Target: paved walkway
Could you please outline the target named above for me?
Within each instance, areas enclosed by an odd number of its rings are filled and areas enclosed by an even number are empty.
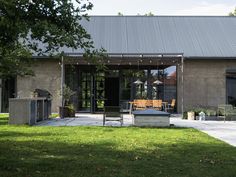
[[[178,116],[174,115],[176,116],[170,118],[170,123],[173,124],[178,127],[189,127],[194,128],[206,133],[211,136],[221,140],[236,147],[236,121],[225,121],[227,122],[219,121],[197,121],[183,120]],[[76,118],[71,118],[59,119],[61,118],[52,119],[44,121],[38,123],[37,126],[102,126],[102,114],[78,114],[77,113]],[[122,126],[131,126],[133,122],[132,116],[130,115],[124,115],[124,125]],[[120,122],[107,122],[106,125],[109,126],[120,126]]]
[[[175,126],[182,127],[189,127],[194,128],[206,133],[211,136],[215,138],[219,139],[231,145],[236,147],[236,121],[200,121],[194,120],[196,121],[185,120],[174,118],[172,118],[171,121]]]

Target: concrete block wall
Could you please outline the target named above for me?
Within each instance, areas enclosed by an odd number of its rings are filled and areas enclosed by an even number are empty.
[[[37,88],[41,89],[45,89],[49,91],[53,96],[52,107],[52,112],[58,112],[58,106],[60,106],[61,100],[60,96],[59,95],[59,91],[61,87],[61,66],[59,65],[59,61],[55,59],[38,59],[33,64],[32,68],[35,74],[35,76],[18,77],[17,80],[17,96],[22,97],[30,97],[32,92]]]
[[[223,60],[218,59],[212,60],[202,59],[202,60],[186,59],[184,62],[184,95],[183,93],[184,99],[184,108],[187,109],[191,107],[200,106],[209,106],[216,107],[220,104],[226,104],[226,70],[230,68],[236,68],[236,61],[232,60]],[[179,74],[178,75],[178,90],[177,88],[178,96],[178,111],[181,112],[181,100],[182,94],[181,77],[180,66],[177,70]]]
[[[177,66],[177,110],[180,114],[182,105],[182,96],[183,94],[184,100],[184,106],[185,110],[190,107],[201,106],[212,106],[216,107],[220,104],[226,104],[226,70],[232,68],[236,68],[236,60],[227,60],[215,59],[211,60],[203,59],[201,60],[197,59],[185,59],[184,64],[184,88],[182,89],[181,72],[181,65]],[[53,95],[52,112],[58,112],[58,107],[61,102],[60,97],[58,93],[60,89],[61,79],[61,68],[58,60],[52,59],[42,59],[35,62],[33,66],[33,69],[35,73],[35,76],[20,77],[17,78],[17,92],[18,96],[23,97],[29,97],[34,90],[34,89],[39,88],[48,90]]]

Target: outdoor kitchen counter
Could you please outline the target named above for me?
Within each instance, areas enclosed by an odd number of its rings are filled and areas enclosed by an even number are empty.
[[[170,114],[166,112],[159,111],[152,109],[145,109],[147,110],[133,111],[134,119],[134,125],[137,126],[143,126],[160,127],[166,127],[170,126]]]
[[[9,124],[26,124],[33,125],[37,122],[39,121],[48,119],[51,113],[48,106],[51,106],[47,103],[49,99],[45,97],[30,97],[28,98],[13,98],[9,99]]]

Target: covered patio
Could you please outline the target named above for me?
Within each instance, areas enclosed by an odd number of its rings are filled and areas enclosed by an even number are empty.
[[[77,113],[96,113],[103,112],[105,106],[121,106],[125,111],[130,111],[130,103],[137,99],[149,100],[160,100],[164,103],[162,111],[166,111],[165,107],[170,104],[173,99],[177,101],[172,112],[182,112],[183,108],[183,83],[184,57],[182,53],[148,53],[122,54],[110,53],[105,60],[97,60],[98,64],[102,64],[107,67],[106,71],[100,72],[96,71],[96,65],[83,58],[83,53],[66,53],[61,59],[61,91],[63,94],[63,84],[67,85],[76,92],[71,101],[74,106]]]

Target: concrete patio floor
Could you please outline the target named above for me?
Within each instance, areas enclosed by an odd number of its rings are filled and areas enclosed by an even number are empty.
[[[203,132],[217,139],[219,139],[231,145],[236,147],[236,121],[202,121],[194,120],[194,121],[179,119],[173,118],[172,120],[171,118],[171,123],[178,127],[187,127],[194,128]]]
[[[170,121],[171,124],[174,124],[175,127],[185,127],[194,128],[199,130],[213,137],[221,140],[231,145],[236,147],[236,121],[225,121],[227,122],[219,121],[201,121],[193,120],[195,121],[185,120],[181,119],[181,115],[172,115]],[[76,118],[67,118],[63,119],[57,118],[44,121],[38,123],[36,126],[102,126],[103,121],[103,115],[101,114],[76,114]],[[130,114],[125,114],[124,117],[124,122],[123,126],[132,126],[133,122],[133,118]],[[114,122],[106,122],[106,126],[120,126],[120,122],[116,122],[112,121]]]
[[[103,126],[103,115],[101,114],[76,114],[76,117],[74,118],[67,118],[61,119],[59,118],[51,119],[37,123],[38,126]],[[124,122],[123,126],[131,126],[133,120],[131,115],[127,114],[125,114],[124,117]],[[106,126],[120,126],[120,122],[114,121],[112,122],[106,122]]]

